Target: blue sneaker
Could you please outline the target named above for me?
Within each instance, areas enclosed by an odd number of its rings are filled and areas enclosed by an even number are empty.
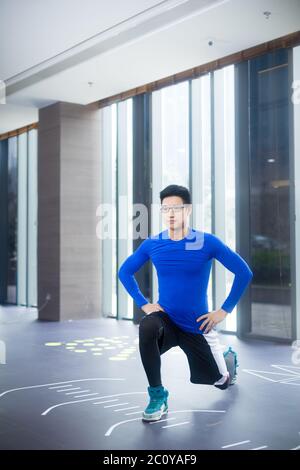
[[[154,387],[148,386],[148,393],[150,397],[150,401],[148,405],[143,413],[142,419],[146,421],[155,421],[159,420],[162,416],[168,412],[168,405],[167,401],[169,394],[168,390],[162,386]]]
[[[237,358],[237,353],[230,347],[223,353],[227,368],[227,369],[229,373],[230,379],[229,385],[234,385],[237,379],[237,367],[239,366]]]

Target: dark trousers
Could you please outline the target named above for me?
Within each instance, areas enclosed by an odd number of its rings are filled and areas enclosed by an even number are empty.
[[[149,385],[153,387],[162,385],[161,378],[161,360],[160,356],[173,347],[178,346],[183,350],[187,357],[190,370],[190,382],[198,384],[208,384],[212,385],[222,377],[208,343],[202,334],[186,332],[177,326],[165,312],[161,311],[157,311],[146,315],[141,321],[139,325],[139,347],[142,363],[148,379]]]

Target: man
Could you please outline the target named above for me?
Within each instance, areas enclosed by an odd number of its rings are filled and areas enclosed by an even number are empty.
[[[119,278],[136,303],[146,314],[142,319],[139,326],[139,347],[141,358],[149,383],[148,390],[150,401],[143,414],[143,419],[149,421],[159,420],[168,410],[168,391],[161,383],[161,363],[160,356],[172,347],[179,346],[186,354],[191,372],[190,381],[194,383],[209,384],[224,390],[228,387],[230,380],[223,354],[218,346],[217,331],[214,329],[215,325],[223,321],[236,305],[253,275],[247,263],[216,236],[190,228],[188,223],[192,208],[189,190],[183,186],[171,185],[160,192],[161,212],[168,229],[154,236],[150,236],[141,243],[137,250],[124,261],[118,272]],[[220,309],[208,312],[207,289],[213,257],[218,260],[235,275],[231,290]],[[159,298],[157,303],[149,303],[140,290],[133,274],[150,258],[157,271],[159,287]]]

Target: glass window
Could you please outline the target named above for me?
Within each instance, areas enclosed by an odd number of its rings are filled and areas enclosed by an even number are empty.
[[[7,278],[7,303],[17,303],[17,294],[16,290],[17,286],[17,209],[18,202],[17,197],[17,189],[18,183],[17,176],[17,137],[13,137],[8,140],[8,255]]]
[[[116,288],[117,256],[116,247],[117,233],[116,210],[116,192],[117,188],[116,184],[117,170],[117,104],[102,109],[102,173],[101,177],[102,185],[102,201],[105,208],[102,215],[106,223],[101,224],[102,246],[102,297],[103,315],[116,317],[117,313],[117,293]]]
[[[234,66],[232,65],[214,72],[214,184],[213,191],[214,197],[213,201],[214,211],[214,233],[233,250],[236,251],[236,245],[235,232],[236,228],[235,211],[235,137],[234,128],[235,124],[234,103]],[[216,263],[215,276],[215,308],[220,308],[231,288],[234,275],[217,261]],[[221,324],[220,329],[230,331],[236,331],[236,308],[234,308],[230,315],[227,316],[225,323]]]
[[[168,87],[167,87],[152,93],[152,195],[151,234],[158,234],[162,229],[162,219],[158,210],[160,203],[159,193],[162,189],[171,184],[178,184],[189,188],[189,151],[189,82],[187,81]],[[155,268],[153,267],[152,275],[153,285],[153,302],[157,302],[158,290],[158,282]]]
[[[250,90],[250,216],[251,238],[251,260],[254,276],[251,286],[252,309],[251,314],[252,333],[265,336],[285,338],[291,338],[291,283],[290,260],[290,187],[289,152],[289,99],[288,50],[280,50],[249,61]]]
[[[37,196],[38,192],[37,177],[38,179],[37,168],[37,162],[38,158],[37,145],[38,140],[37,137],[37,129],[33,129],[28,132],[28,228],[27,265],[27,302],[28,306],[37,306],[37,235],[38,198]]]
[[[189,187],[189,82],[184,82],[177,85],[165,88],[160,91],[161,99],[161,129],[162,181],[162,189],[170,184],[177,184]]]
[[[103,160],[102,167],[103,174],[101,179],[103,183],[102,196],[106,207],[104,216],[107,221],[107,230],[102,226],[107,235],[102,241],[103,312],[104,316],[112,316],[118,318],[133,318],[133,301],[118,279],[118,270],[121,263],[133,252],[133,215],[132,206],[133,202],[132,157],[133,146],[132,125],[132,98],[102,109],[102,156]]]
[[[133,251],[133,180],[132,176],[133,170],[133,164],[132,160],[133,156],[133,129],[132,98],[131,99],[118,103],[118,196],[118,268],[122,263]],[[133,300],[127,292],[120,280],[118,283],[118,317],[122,318],[133,319]]]
[[[17,268],[18,289],[17,290],[17,300],[19,305],[27,305],[27,227],[27,209],[28,205],[27,194],[28,185],[27,178],[27,165],[28,161],[27,146],[27,140],[28,138],[27,133],[22,133],[17,137],[18,157],[18,233],[18,245]]]
[[[212,180],[211,175],[212,167],[211,158],[212,158],[211,145],[211,75],[209,74],[191,81],[192,93],[191,103],[192,107],[191,113],[192,119],[191,125],[192,135],[192,172],[191,176],[192,180],[192,199],[193,203],[192,220],[192,224],[195,229],[205,231],[211,233],[212,229]],[[212,310],[212,276],[210,276],[208,288],[208,299],[209,309]]]

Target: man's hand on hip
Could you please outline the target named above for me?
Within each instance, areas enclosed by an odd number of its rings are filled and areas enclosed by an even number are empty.
[[[165,311],[164,310],[158,303],[149,303],[144,305],[140,308],[147,314],[149,314],[159,310],[161,311]]]
[[[215,325],[223,321],[227,315],[229,313],[222,309],[220,309],[208,313],[198,317],[196,321],[198,322],[204,319],[204,320],[199,328],[202,331],[205,327],[204,334],[209,332]]]

